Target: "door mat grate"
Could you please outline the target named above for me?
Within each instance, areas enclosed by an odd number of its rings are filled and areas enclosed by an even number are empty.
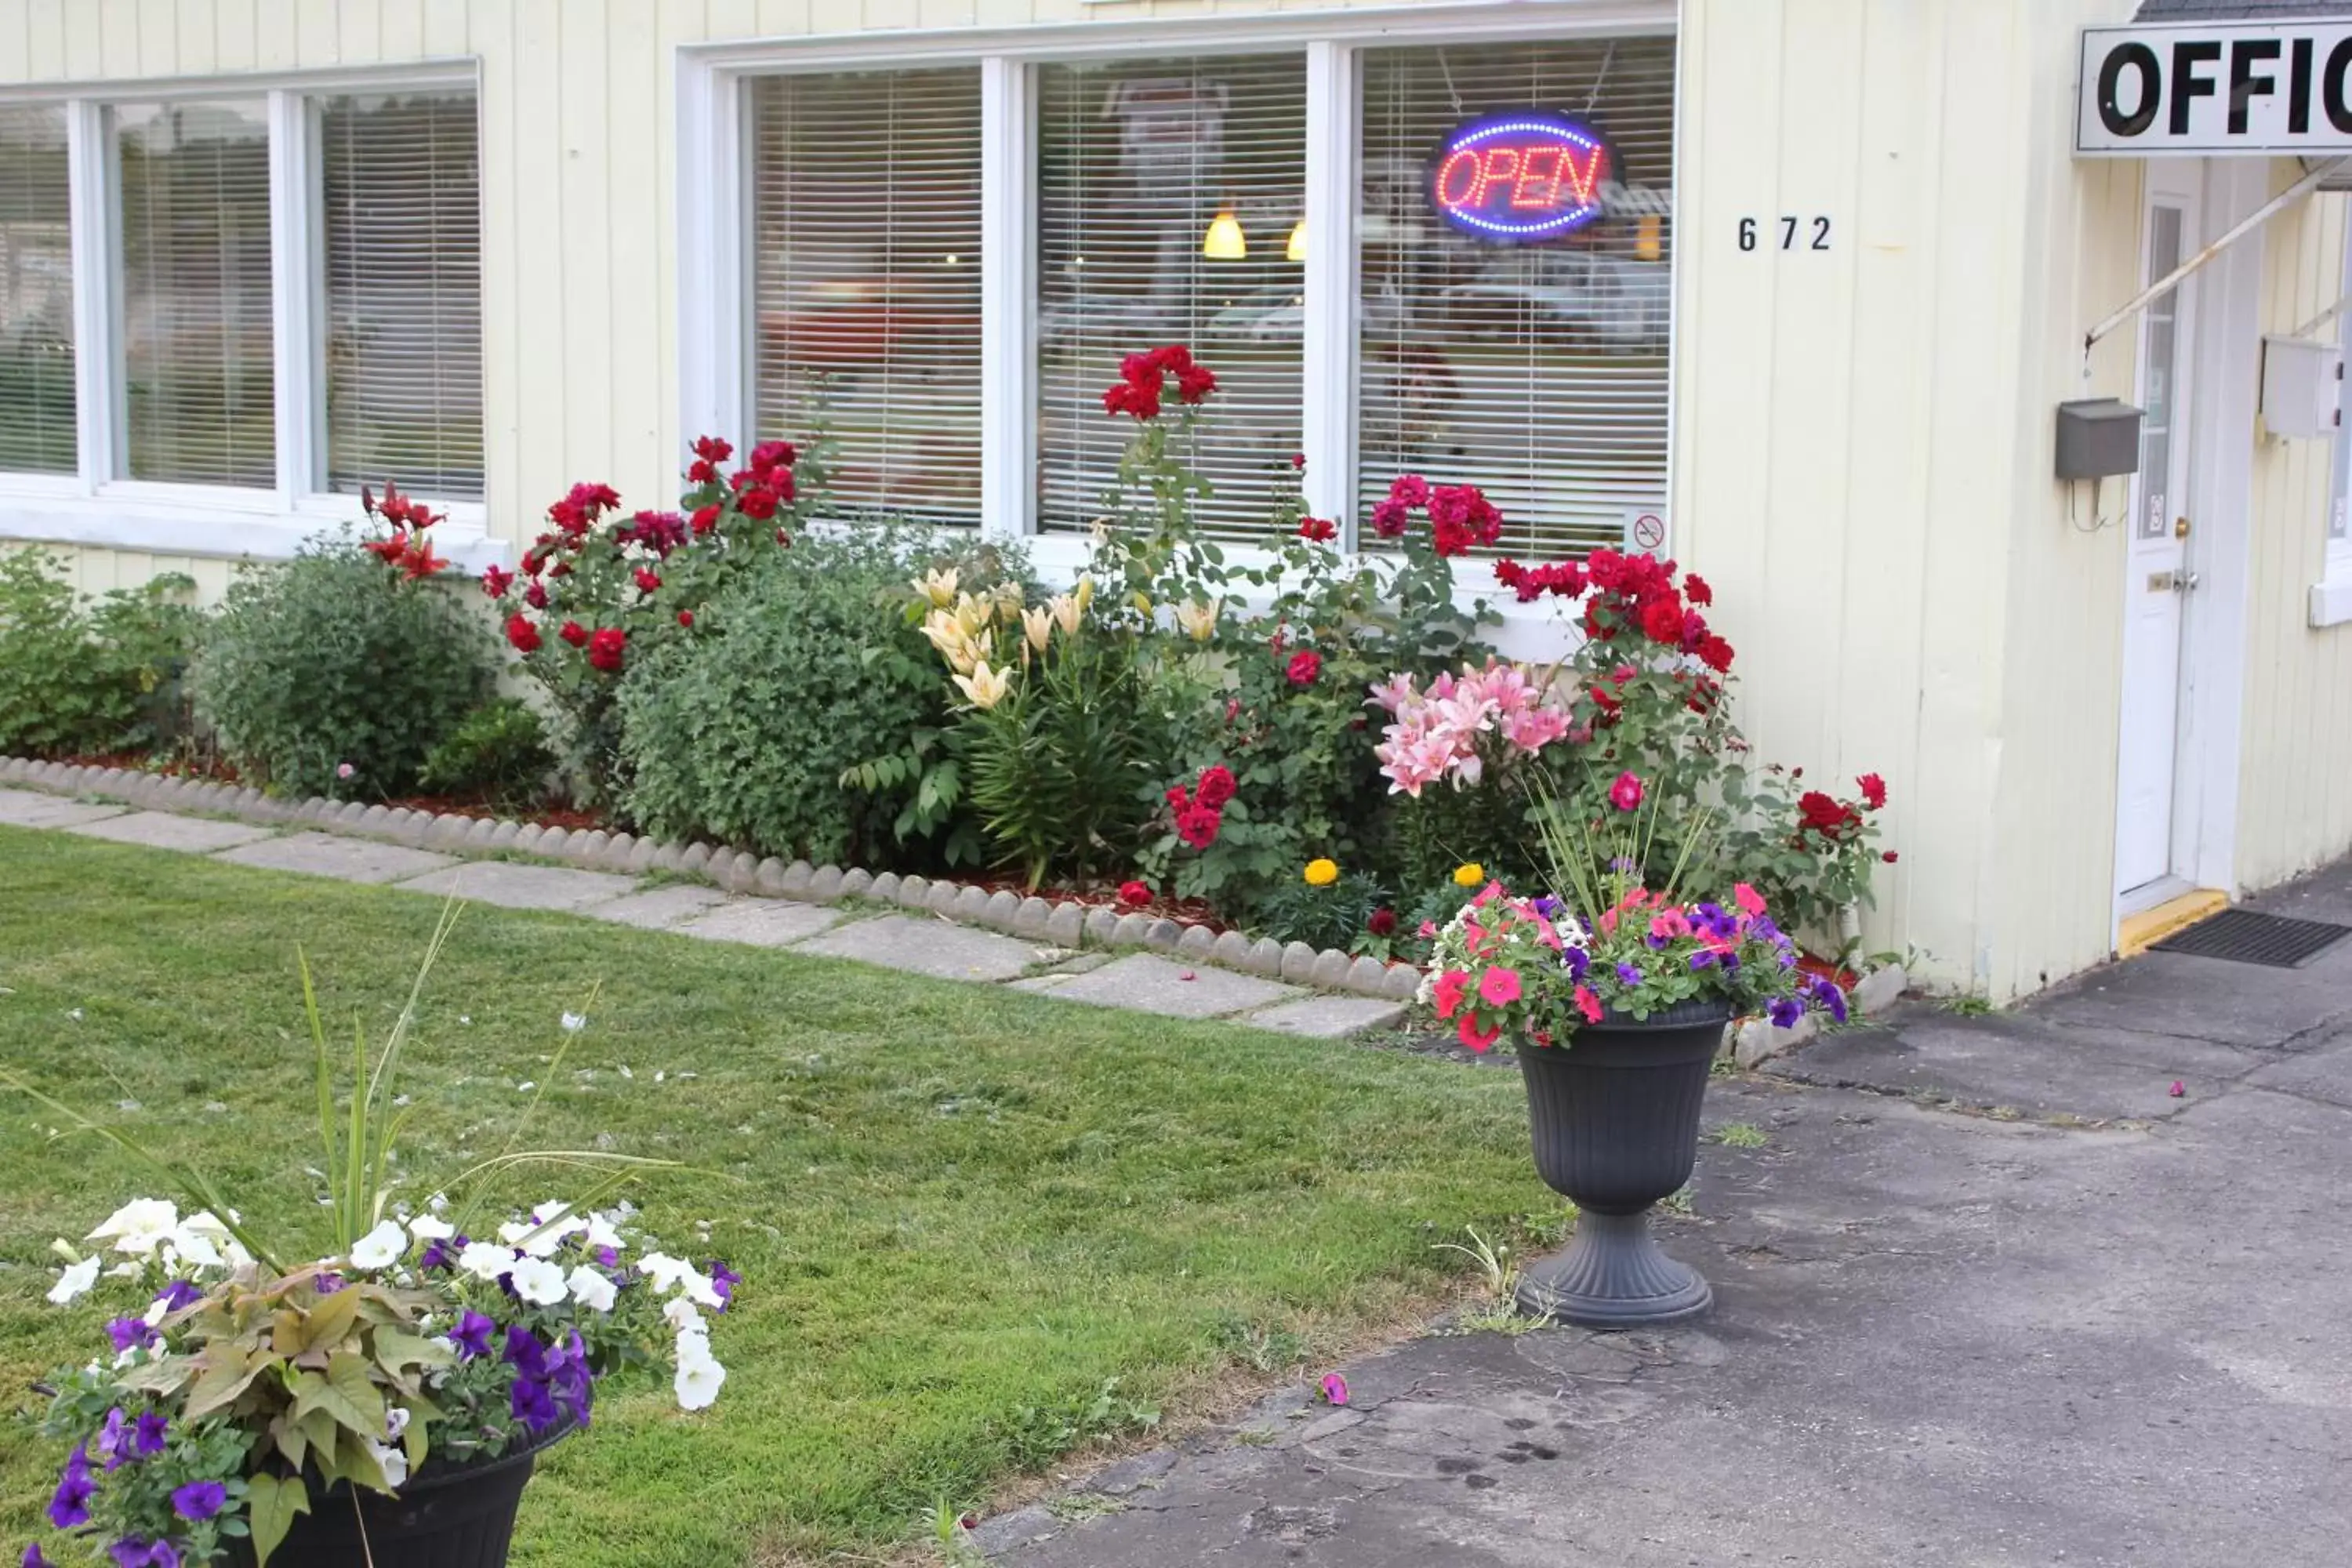
[[[2273,915],[2242,909],[2229,909],[2153,944],[2155,950],[2274,967],[2294,967],[2352,932],[2352,927]]]

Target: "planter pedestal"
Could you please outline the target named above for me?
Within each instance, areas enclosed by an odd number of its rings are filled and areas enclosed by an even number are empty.
[[[1650,1234],[1649,1211],[1688,1182],[1695,1163],[1701,1103],[1730,1016],[1727,1004],[1693,1000],[1640,1021],[1616,1015],[1574,1028],[1564,1049],[1521,1043],[1517,1053],[1528,1097],[1534,1161],[1546,1184],[1578,1204],[1580,1216],[1568,1251],[1526,1270],[1515,1297],[1521,1310],[1585,1326],[1620,1329],[1676,1321],[1703,1312],[1712,1302],[1712,1289],[1696,1271],[1663,1254]]]

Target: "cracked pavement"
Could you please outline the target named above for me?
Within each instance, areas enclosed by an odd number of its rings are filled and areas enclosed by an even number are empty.
[[[1706,1319],[1647,1334],[1571,1330],[1430,1336],[1345,1367],[1351,1404],[1332,1409],[1303,1381],[1220,1431],[1111,1467],[1064,1500],[987,1521],[976,1543],[1013,1568],[1512,1567],[1802,1564],[1805,1568],[2317,1565],[2347,1562],[2352,1521],[2352,1215],[2337,1194],[2352,1184],[2352,940],[2289,972],[2158,953],[2095,973],[2016,1013],[1974,1019],[1915,1006],[1885,1026],[1838,1032],[1764,1076],[1716,1082],[1708,1123],[1748,1122],[1767,1134],[1762,1148],[1703,1147],[1692,1219],[1661,1219],[1666,1247],[1708,1274],[1717,1300]],[[2352,925],[2352,866],[2339,866],[2254,906]]]

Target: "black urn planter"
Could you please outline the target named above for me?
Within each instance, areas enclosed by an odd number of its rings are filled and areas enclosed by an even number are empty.
[[[1712,1302],[1712,1290],[1701,1275],[1661,1252],[1649,1231],[1649,1209],[1687,1183],[1695,1163],[1701,1103],[1732,1011],[1725,1001],[1687,1001],[1641,1022],[1617,1013],[1575,1028],[1565,1049],[1523,1043],[1517,1051],[1528,1091],[1535,1164],[1547,1184],[1574,1201],[1580,1210],[1574,1239],[1565,1253],[1531,1267],[1522,1275],[1516,1300],[1524,1311],[1591,1327],[1624,1328],[1669,1322],[1700,1314]]]
[[[313,1481],[310,1513],[297,1516],[286,1537],[270,1557],[270,1568],[504,1568],[519,1505],[541,1452],[571,1432],[568,1422],[527,1446],[481,1463],[450,1466],[428,1463],[390,1497],[339,1483],[320,1493]],[[248,1540],[231,1542],[228,1561],[237,1568],[251,1568],[254,1559]]]

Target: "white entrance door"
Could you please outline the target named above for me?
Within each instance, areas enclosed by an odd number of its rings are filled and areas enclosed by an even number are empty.
[[[2189,420],[2199,276],[2195,274],[2145,310],[2139,333],[2138,400],[2143,411],[2139,471],[2133,479],[2127,543],[2116,887],[2121,895],[2157,888],[2177,871],[2174,840],[2184,625],[2196,579],[2189,571]],[[2144,284],[2165,276],[2202,245],[2199,234],[2203,164],[2194,160],[2150,162],[2143,229]]]

